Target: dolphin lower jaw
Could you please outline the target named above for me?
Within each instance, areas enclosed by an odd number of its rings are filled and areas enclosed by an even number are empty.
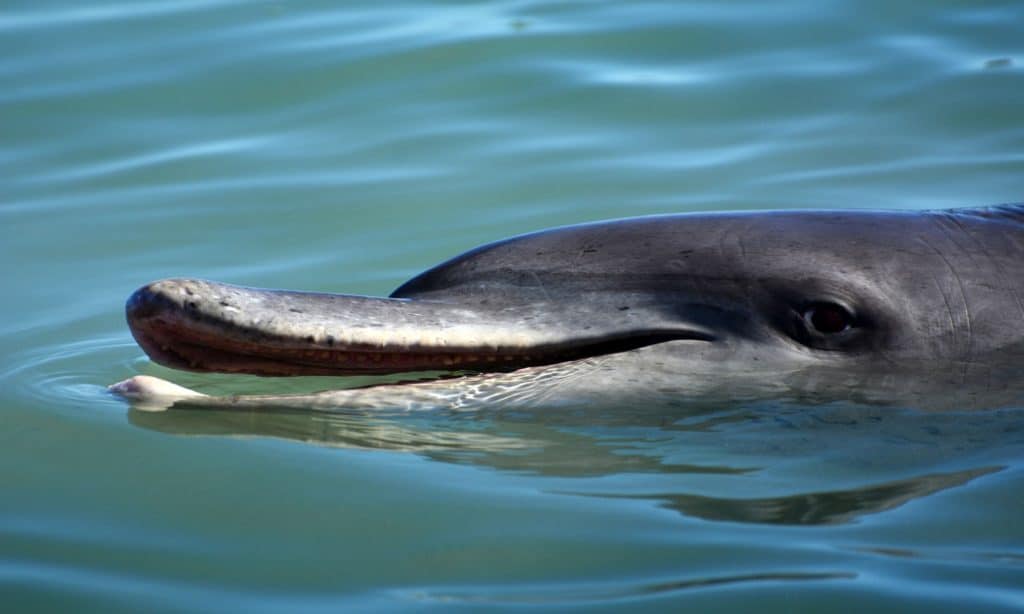
[[[712,342],[714,336],[697,325],[636,326],[628,320],[585,323],[570,313],[560,315],[529,308],[518,315],[515,309],[503,309],[499,314],[474,311],[463,306],[343,295],[318,295],[253,289],[196,280],[166,280],[141,288],[132,295],[126,306],[128,323],[137,342],[155,362],[177,369],[277,376],[378,374],[423,371],[505,371],[627,351],[670,341]]]
[[[239,340],[226,335],[211,335],[174,321],[153,320],[133,327],[133,332],[138,343],[155,362],[177,369],[205,372],[247,373],[270,376],[367,374],[464,368],[482,361],[488,361],[495,367],[499,367],[497,355],[485,357],[469,354],[411,352],[389,347],[376,349],[351,347],[321,348],[314,345],[303,346],[299,343],[256,343]],[[499,358],[507,363],[518,357],[505,354]]]

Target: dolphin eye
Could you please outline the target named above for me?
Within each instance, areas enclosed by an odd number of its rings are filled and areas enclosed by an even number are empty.
[[[811,330],[823,335],[832,335],[845,332],[854,326],[854,316],[844,307],[838,304],[829,302],[818,302],[807,307],[803,314],[803,319]]]

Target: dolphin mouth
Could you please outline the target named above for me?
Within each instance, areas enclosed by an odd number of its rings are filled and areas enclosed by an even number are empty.
[[[473,305],[419,300],[258,289],[193,279],[168,279],[149,284],[134,292],[126,303],[126,317],[135,340],[156,363],[189,371],[243,373],[270,376],[383,374],[419,371],[505,371],[632,350],[669,341],[713,341],[716,337],[703,327],[657,311],[641,297],[616,296],[615,306],[602,311],[592,300],[536,302],[496,307],[484,303]]]

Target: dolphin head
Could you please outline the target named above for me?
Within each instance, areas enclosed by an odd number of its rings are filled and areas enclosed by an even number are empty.
[[[256,289],[191,279],[162,280],[138,289],[127,302],[127,316],[133,335],[153,360],[175,368],[275,375],[381,373],[432,370],[469,371],[509,370],[609,354],[636,355],[641,368],[757,370],[760,365],[803,367],[818,364],[846,368],[885,370],[893,365],[981,363],[1024,354],[1024,207],[1007,206],[984,209],[925,212],[842,212],[822,211],[655,216],[571,226],[520,236],[477,248],[422,273],[383,298]]]

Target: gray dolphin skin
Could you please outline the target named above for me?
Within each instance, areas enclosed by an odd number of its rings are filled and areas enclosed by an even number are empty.
[[[984,406],[1020,403],[1024,356],[1024,204],[930,211],[795,211],[654,216],[570,226],[524,235],[476,248],[420,274],[384,298],[257,289],[193,279],[163,279],[140,288],[127,300],[127,318],[134,338],[155,362],[178,369],[281,376],[450,372],[452,376],[419,383],[381,385],[298,396],[208,397],[144,375],[111,387],[124,396],[212,405],[254,406],[285,403],[299,406],[418,407],[470,406],[499,402],[557,403],[563,401],[669,399],[685,394],[816,396],[913,403],[922,390],[973,390],[954,402],[972,404],[979,391],[995,399]]]

